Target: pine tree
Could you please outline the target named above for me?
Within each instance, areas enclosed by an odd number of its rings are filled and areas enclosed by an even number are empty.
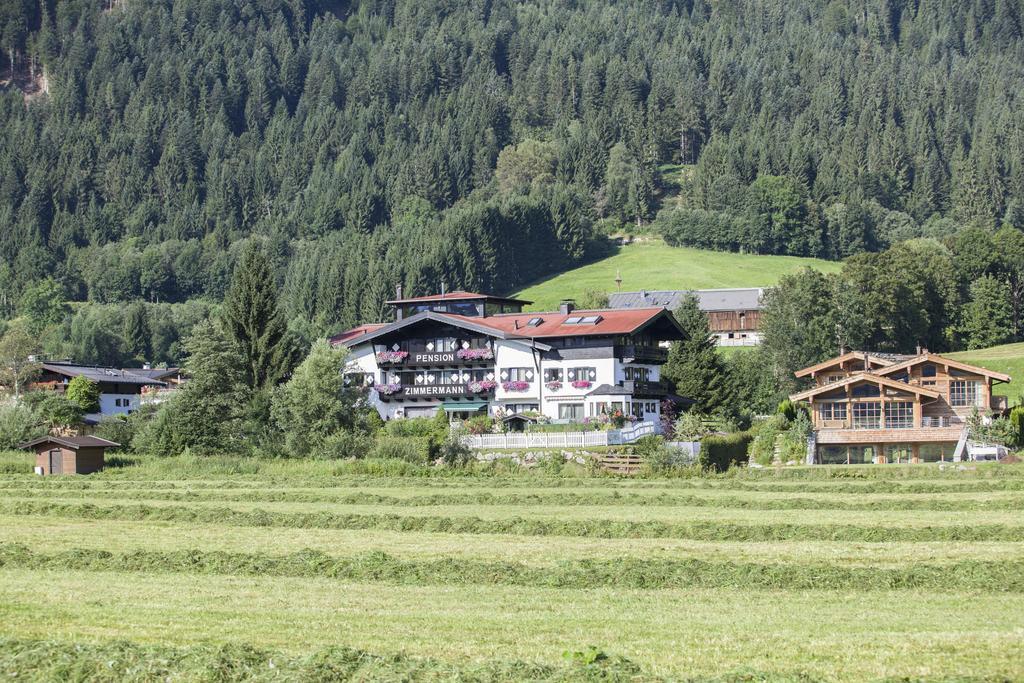
[[[687,338],[674,343],[670,351],[668,361],[662,370],[663,377],[673,382],[677,393],[696,402],[695,409],[705,413],[717,413],[729,408],[729,388],[726,370],[718,353],[714,339],[711,334],[707,315],[699,309],[697,298],[690,293],[673,312]]]
[[[123,336],[125,343],[125,350],[134,358],[141,362],[152,360],[152,334],[145,304],[141,302],[134,302],[127,310],[125,319]]]
[[[248,245],[235,269],[223,306],[223,318],[228,335],[238,346],[244,358],[247,384],[255,389],[273,386],[283,381],[301,358],[301,349],[292,335],[288,332],[285,319],[279,307],[274,276],[269,261],[261,244],[254,241]]]

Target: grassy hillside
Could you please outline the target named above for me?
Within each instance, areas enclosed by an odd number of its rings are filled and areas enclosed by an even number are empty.
[[[997,395],[1004,395],[1015,399],[1024,393],[1024,342],[991,347],[986,349],[967,351],[947,354],[952,358],[1010,375],[1013,380],[1010,384],[998,384],[994,386],[993,393]]]
[[[615,255],[533,284],[517,293],[521,297],[534,302],[532,310],[551,310],[563,298],[579,298],[586,290],[614,291],[616,274],[621,274],[623,291],[643,289],[693,289],[774,285],[781,276],[807,266],[830,272],[839,270],[840,263],[816,259],[784,256],[764,256],[671,247],[658,240],[622,246]]]

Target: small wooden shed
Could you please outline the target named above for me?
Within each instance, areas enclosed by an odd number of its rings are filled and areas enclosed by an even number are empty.
[[[121,445],[114,442],[94,436],[64,436],[48,435],[20,445],[22,449],[36,451],[36,472],[43,475],[72,474],[86,474],[102,470],[105,463],[105,449]]]

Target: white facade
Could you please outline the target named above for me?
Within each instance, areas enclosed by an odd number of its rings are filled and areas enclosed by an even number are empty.
[[[123,394],[101,393],[99,399],[100,410],[98,411],[103,415],[126,415],[139,410],[140,398],[139,394]]]
[[[553,358],[542,350],[531,346],[527,340],[491,340],[494,357],[493,364],[474,369],[495,384],[494,389],[466,399],[486,401],[489,416],[536,411],[552,421],[567,422],[594,418],[617,408],[639,420],[658,421],[660,414],[660,400],[654,397],[636,398],[624,391],[636,377],[643,376],[645,382],[658,382],[661,378],[659,364],[624,362],[616,357],[611,346],[596,351],[607,351],[595,358]],[[369,401],[385,420],[425,416],[436,411],[446,397],[389,398],[385,386],[399,381],[395,367],[378,365],[375,346],[368,343],[353,346],[346,371],[353,385],[367,387]],[[454,366],[445,368],[430,368],[421,370],[424,387],[454,377],[465,371]],[[599,387],[611,387],[612,394],[594,394]]]

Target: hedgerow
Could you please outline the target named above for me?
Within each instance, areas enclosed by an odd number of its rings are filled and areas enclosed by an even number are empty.
[[[497,534],[613,538],[673,538],[713,541],[759,541],[782,540],[884,542],[971,541],[1024,541],[1024,527],[998,524],[970,525],[900,526],[872,526],[817,524],[739,524],[711,521],[680,523],[653,521],[527,519],[518,517],[497,520],[472,517],[410,516],[391,514],[355,514],[274,512],[261,509],[245,510],[211,507],[157,507],[142,505],[101,506],[55,502],[5,501],[0,504],[0,514],[34,516],[69,517],[84,519],[149,520],[264,527],[342,529],[380,529],[394,531],[466,534]]]

